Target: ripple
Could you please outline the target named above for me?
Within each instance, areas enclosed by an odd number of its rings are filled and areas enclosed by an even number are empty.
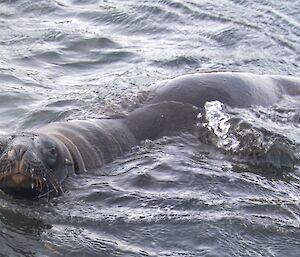
[[[111,52],[95,54],[91,54],[90,58],[85,60],[84,59],[72,61],[65,60],[60,63],[56,63],[60,65],[67,68],[84,70],[97,69],[101,66],[109,64],[111,65],[111,64],[124,61],[128,61],[129,57],[133,62],[135,60],[136,56],[135,54],[130,52],[124,51],[111,51]]]
[[[34,15],[41,15],[48,14],[54,12],[58,9],[58,6],[55,1],[51,2],[43,0],[42,0],[38,3],[33,1],[16,1],[16,7],[21,14],[29,14],[32,18]]]
[[[185,56],[180,56],[173,59],[164,61],[157,61],[155,63],[154,61],[155,65],[159,66],[168,67],[176,69],[179,67],[185,67],[196,68],[200,66],[201,61],[194,57],[190,56],[191,57]]]
[[[99,49],[108,48],[118,48],[120,47],[118,43],[115,42],[108,38],[103,37],[101,38],[92,38],[74,41],[70,41],[67,45],[67,47],[63,50],[68,51],[91,51]]]
[[[221,29],[222,30],[216,32],[212,35],[210,37],[211,39],[216,41],[217,44],[224,47],[233,47],[237,45],[246,37],[246,33],[239,30],[233,27],[228,27]]]

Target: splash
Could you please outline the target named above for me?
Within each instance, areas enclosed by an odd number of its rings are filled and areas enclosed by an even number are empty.
[[[212,132],[216,137],[216,146],[223,149],[228,150],[235,150],[239,146],[239,142],[233,134],[229,133],[230,127],[231,127],[230,122],[230,116],[224,109],[224,104],[218,101],[212,101],[210,102],[206,102],[204,106],[205,110],[205,118],[206,122],[202,123],[202,126]],[[201,113],[198,117],[200,118]]]

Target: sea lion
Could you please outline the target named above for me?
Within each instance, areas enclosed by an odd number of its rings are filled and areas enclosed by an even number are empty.
[[[62,184],[67,176],[84,172],[90,169],[98,168],[118,157],[143,140],[148,139],[156,139],[160,137],[176,134],[186,131],[192,132],[197,122],[197,116],[207,101],[217,100],[234,107],[240,107],[244,108],[254,105],[268,106],[278,102],[283,94],[300,95],[300,79],[291,77],[256,75],[244,73],[225,73],[209,73],[188,75],[165,81],[150,88],[149,96],[142,106],[133,111],[123,118],[114,119],[75,120],[67,122],[57,122],[51,123],[33,132],[27,132],[3,136],[0,139],[0,188],[5,192],[13,195],[25,197],[40,197],[52,194],[59,194],[63,191]]]

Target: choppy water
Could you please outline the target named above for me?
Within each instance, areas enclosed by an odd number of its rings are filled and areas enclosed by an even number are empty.
[[[223,70],[300,76],[299,68],[300,32],[300,2],[295,0],[220,0],[216,1],[194,0],[130,0],[126,1],[108,0],[59,0],[55,1],[1,0],[0,5],[0,129],[2,133],[23,129],[31,129],[51,121],[81,117],[102,117],[115,112],[125,113],[136,105],[140,91],[162,79],[199,71]],[[144,143],[116,161],[96,171],[70,179],[66,194],[49,202],[16,200],[0,192],[0,256],[229,256],[299,256],[300,242],[300,171],[297,165],[291,169],[257,168],[243,150],[240,155],[209,148],[190,134]],[[299,144],[299,97],[287,98],[272,108],[254,108],[250,110],[235,110],[241,120],[256,126],[257,132],[266,131],[271,135],[282,137],[294,144],[295,155]]]

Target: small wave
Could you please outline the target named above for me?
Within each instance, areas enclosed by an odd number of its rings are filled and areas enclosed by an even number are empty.
[[[171,68],[178,69],[178,67],[184,67],[197,68],[200,66],[201,66],[200,60],[197,59],[197,58],[190,56],[179,56],[173,59],[162,61],[156,61],[153,63],[157,66],[169,67]]]
[[[237,28],[231,25],[232,26],[227,26],[215,32],[210,36],[209,36],[212,40],[216,41],[216,43],[223,47],[234,47],[239,44],[240,44],[243,39],[247,37],[247,35],[244,30],[243,32],[241,29],[237,29]]]
[[[92,51],[96,49],[111,48],[118,48],[119,46],[119,44],[108,38],[104,37],[99,37],[101,38],[91,38],[79,40],[72,41],[68,42],[66,48],[63,50],[68,51]]]
[[[59,6],[56,1],[48,1],[42,0],[38,2],[34,1],[15,1],[16,5],[15,8],[19,10],[22,14],[27,14],[33,16],[31,15],[35,14],[39,16],[45,14],[53,13],[59,9]]]

